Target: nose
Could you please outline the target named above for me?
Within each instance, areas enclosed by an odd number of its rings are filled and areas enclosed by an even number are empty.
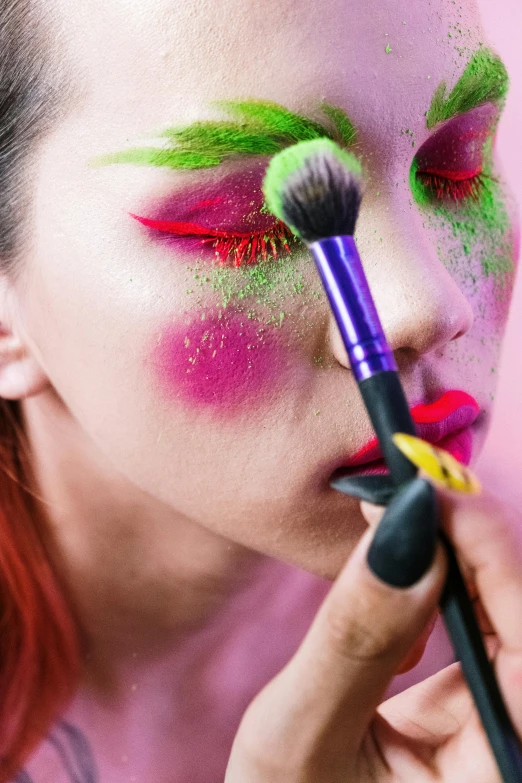
[[[436,257],[421,263],[403,260],[394,267],[387,263],[380,270],[377,261],[367,273],[368,281],[387,340],[399,364],[401,355],[405,360],[414,361],[427,354],[438,350],[467,333],[473,324],[474,316],[471,304],[449,272]],[[344,366],[349,367],[348,357],[333,315],[331,314],[328,333],[331,349],[338,362]]]

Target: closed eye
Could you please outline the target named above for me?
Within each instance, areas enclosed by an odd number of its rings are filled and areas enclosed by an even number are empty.
[[[474,173],[465,171],[461,172],[440,172],[436,170],[428,171],[416,171],[416,177],[419,182],[433,194],[439,200],[450,199],[456,201],[471,198],[476,200],[479,198],[483,185],[482,168]]]
[[[432,197],[440,200],[449,199],[455,201],[479,198],[487,175],[484,170],[487,155],[485,151],[486,144],[492,140],[494,127],[498,116],[498,108],[493,104],[485,104],[453,118],[442,125],[424,143],[418,151],[412,164],[416,182],[421,184]]]
[[[280,253],[290,253],[290,244],[295,240],[293,235],[283,222],[277,221],[271,226],[257,232],[246,232],[221,229],[214,229],[189,222],[179,222],[151,219],[130,213],[131,217],[153,231],[168,235],[173,238],[186,239],[192,240],[191,247],[205,247],[213,249],[214,255],[220,266],[232,266],[239,267],[245,264],[254,264],[261,261],[266,262],[278,258]]]

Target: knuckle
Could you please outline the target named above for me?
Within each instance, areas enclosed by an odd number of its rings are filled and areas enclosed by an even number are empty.
[[[333,604],[327,616],[327,630],[330,648],[336,655],[349,661],[364,662],[377,661],[387,657],[393,648],[393,638],[387,625],[381,622],[375,622],[370,611],[365,611],[359,607],[354,611],[347,612],[346,608]]]

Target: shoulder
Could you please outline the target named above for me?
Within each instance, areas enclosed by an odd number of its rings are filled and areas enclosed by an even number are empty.
[[[100,779],[91,746],[85,734],[77,727],[68,721],[59,720],[29,759],[24,767],[10,783],[99,783]]]

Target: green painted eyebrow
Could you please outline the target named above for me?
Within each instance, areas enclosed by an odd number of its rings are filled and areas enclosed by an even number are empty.
[[[251,100],[247,101],[221,101],[215,104],[231,118],[223,121],[199,121],[184,127],[172,127],[160,132],[159,137],[167,140],[168,145],[163,148],[157,147],[133,148],[100,156],[91,160],[91,165],[126,164],[167,167],[174,169],[198,169],[217,166],[227,158],[237,155],[272,155],[284,148],[295,143],[325,137],[338,142],[344,147],[352,146],[356,141],[356,130],[343,109],[334,105],[324,102],[319,106],[325,117],[324,123],[315,121],[287,109],[282,105],[266,101]]]
[[[475,52],[455,86],[448,95],[446,82],[441,82],[437,88],[426,116],[426,125],[429,130],[440,122],[445,121],[457,115],[462,114],[488,102],[498,103],[502,106],[509,87],[509,78],[505,67],[499,56],[490,49],[484,48]]]

